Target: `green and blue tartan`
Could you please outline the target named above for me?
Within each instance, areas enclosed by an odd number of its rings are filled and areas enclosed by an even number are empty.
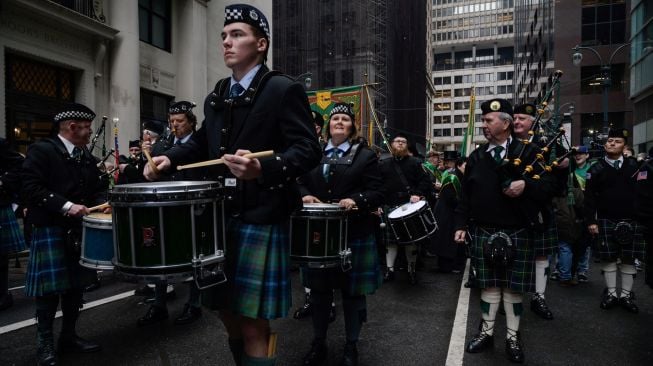
[[[9,254],[22,251],[26,248],[23,233],[17,220],[14,212],[12,209],[11,205],[0,206],[0,254]]]
[[[545,228],[543,232],[535,231],[533,235],[533,245],[535,252],[535,256],[547,256],[553,254],[557,250],[558,246],[558,240],[557,225],[553,219],[552,222]]]
[[[619,258],[624,259],[631,259],[636,258],[641,260],[645,258],[646,244],[644,232],[646,228],[635,220],[618,220],[598,219],[599,233],[599,237],[595,242],[595,246],[594,250],[598,253],[601,260],[608,261],[615,261]],[[616,224],[621,221],[625,221],[631,224],[634,231],[632,244],[622,245],[617,242],[613,236],[613,232]]]
[[[225,274],[228,278],[226,283],[204,291],[203,296],[203,303],[214,309],[229,309],[233,312],[250,318],[269,319],[286,317],[292,304],[291,294],[289,240],[287,230],[289,225],[277,224],[271,225],[247,224],[238,219],[230,219],[227,225],[227,238],[225,258]]]
[[[470,248],[471,264],[476,269],[476,274],[475,287],[482,288],[508,288],[518,293],[530,292],[534,292],[534,251],[530,242],[531,238],[527,229],[501,229],[486,227],[478,227],[474,226],[470,228],[470,233],[472,240]],[[493,233],[502,231],[508,235],[511,239],[516,248],[513,260],[511,265],[504,268],[498,268],[484,258],[483,251],[483,245]]]
[[[66,250],[64,240],[64,230],[59,227],[37,227],[33,229],[29,261],[26,275],[25,294],[29,296],[41,296],[64,293],[71,289],[80,289],[91,283],[96,276],[96,272],[85,268],[79,265],[79,254],[69,254]]]
[[[382,278],[380,270],[378,254],[375,237],[373,233],[361,238],[350,238],[348,241],[348,246],[351,251],[351,269],[344,273],[340,267],[324,269],[310,269],[305,267],[301,267],[301,272],[302,282],[304,286],[309,288],[323,291],[333,289],[342,289],[351,296],[366,295],[372,294],[379,288],[382,283]]]

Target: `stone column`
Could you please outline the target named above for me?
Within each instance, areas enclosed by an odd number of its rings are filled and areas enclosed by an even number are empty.
[[[177,68],[176,72],[177,78],[177,88],[176,99],[195,102],[199,108],[193,109],[199,121],[203,121],[203,102],[213,85],[207,85],[207,63],[208,59],[207,52],[207,47],[217,47],[217,45],[207,44],[207,6],[204,0],[187,0],[178,2],[178,23]]]

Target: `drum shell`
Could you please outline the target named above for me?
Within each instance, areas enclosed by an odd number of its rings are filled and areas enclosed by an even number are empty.
[[[332,207],[310,207],[305,205],[304,209],[293,214],[290,219],[290,245],[291,259],[297,263],[311,267],[334,267],[340,265],[343,251],[347,249],[348,221],[345,211],[336,206]]]
[[[399,217],[392,218],[388,215],[388,225],[398,244],[412,244],[428,237],[434,233],[438,227],[434,216],[428,204],[423,201],[419,201],[424,203],[420,209],[407,215]]]
[[[79,264],[90,269],[103,270],[111,270],[114,268],[112,261],[114,254],[113,238],[112,231],[113,228],[111,215],[95,214],[83,217],[82,244]]]

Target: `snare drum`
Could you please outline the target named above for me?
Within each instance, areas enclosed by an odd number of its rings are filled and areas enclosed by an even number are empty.
[[[178,182],[158,182],[117,185],[108,193],[112,207],[114,227],[113,234],[115,253],[115,271],[126,277],[144,280],[166,280],[174,282],[182,281],[193,275],[197,278],[197,272],[205,273],[203,267],[217,264],[221,267],[224,260],[224,250],[225,236],[221,185],[217,182],[176,181]]]
[[[388,222],[396,239],[399,244],[410,244],[428,237],[434,233],[437,229],[437,224],[434,216],[429,206],[426,201],[422,200],[414,203],[407,203],[400,206],[395,209],[388,214]]]
[[[340,266],[346,267],[352,252],[347,248],[347,220],[346,211],[336,204],[312,203],[304,203],[302,210],[291,215],[290,222],[290,247],[291,259],[304,266],[311,268],[332,268]]]
[[[112,230],[112,214],[94,213],[83,217],[82,245],[81,246],[80,265],[91,269],[100,270],[113,270],[112,260],[114,256],[114,250]]]

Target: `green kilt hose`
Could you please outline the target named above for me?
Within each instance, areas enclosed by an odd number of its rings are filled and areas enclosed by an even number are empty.
[[[486,227],[482,227],[471,226],[470,231],[472,239],[470,251],[472,265],[476,271],[475,287],[482,288],[508,288],[518,293],[530,292],[534,291],[534,251],[530,242],[531,236],[528,230],[524,229],[499,229]],[[505,268],[497,268],[490,261],[485,259],[483,253],[483,245],[493,233],[501,231],[507,234],[515,247],[514,257],[512,263]]]
[[[323,291],[334,289],[341,289],[351,296],[366,295],[372,294],[379,288],[382,283],[382,278],[380,270],[375,237],[372,233],[365,237],[352,239],[348,240],[348,246],[351,251],[351,269],[344,273],[340,267],[324,269],[310,269],[305,267],[301,267],[302,282],[304,286],[314,290]]]
[[[278,224],[271,225],[247,224],[238,219],[230,219],[227,225],[227,239],[225,257],[225,274],[227,278],[226,283],[204,291],[203,300],[204,304],[214,309],[229,309],[233,312],[250,318],[269,319],[281,318],[286,316],[291,306],[291,297],[289,240],[287,231],[288,225]]]
[[[558,240],[557,225],[553,219],[550,224],[545,228],[543,232],[535,231],[533,235],[533,244],[535,256],[547,256],[553,254],[557,250],[558,246]]]
[[[17,220],[14,212],[12,209],[11,205],[0,206],[0,254],[8,254],[22,251],[26,249],[23,233]]]
[[[34,227],[28,267],[26,277],[25,292],[26,296],[43,296],[57,294],[62,294],[72,289],[80,290],[91,283],[96,278],[96,272],[83,267],[79,263],[79,253],[69,253],[73,250],[65,248],[64,231],[61,227]]]
[[[642,260],[645,258],[646,245],[645,236],[646,227],[634,220],[627,219],[621,220],[598,219],[599,233],[598,239],[594,241],[595,245],[594,249],[598,254],[600,259],[606,261],[615,261],[619,258],[624,259],[636,258]],[[620,244],[616,239],[614,233],[615,226],[621,221],[629,222],[633,229],[633,238],[632,243],[626,244]]]

